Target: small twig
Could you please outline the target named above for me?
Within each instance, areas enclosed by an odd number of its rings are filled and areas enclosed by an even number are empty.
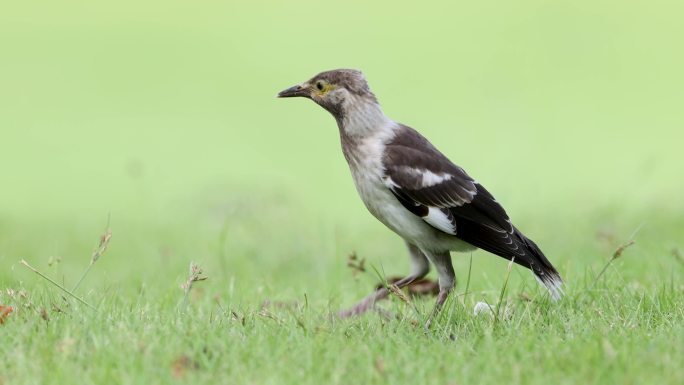
[[[83,304],[87,306],[96,311],[97,309],[67,289],[66,288],[42,273],[30,265],[23,259],[19,262],[32,271],[48,281],[63,291],[67,294]]]
[[[86,269],[83,273],[80,278],[74,286],[72,290],[74,293],[87,275],[96,261],[102,256],[107,249],[112,236],[112,233],[110,227],[110,220],[111,216],[108,216],[105,232],[101,235],[98,247],[92,252],[90,262]]]
[[[358,259],[356,252],[352,252],[347,259],[347,265],[352,271],[352,275],[355,276],[360,273],[366,272],[365,265],[365,258]]]
[[[500,309],[501,309],[504,297],[507,287],[507,285],[509,281],[510,275],[515,258],[513,257],[509,263],[508,265],[506,277],[500,293],[500,295],[498,303],[496,307],[495,318],[494,323],[496,324],[497,323],[499,319]]]

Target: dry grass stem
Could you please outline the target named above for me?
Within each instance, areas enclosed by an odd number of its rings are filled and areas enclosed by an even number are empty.
[[[197,282],[206,280],[208,277],[202,275],[203,272],[199,265],[198,265],[191,261],[189,268],[189,274],[188,278],[180,287],[184,290],[183,309],[187,308],[188,297],[194,283]]]
[[[410,305],[411,303],[410,299],[409,298],[404,291],[400,289],[397,285],[393,284],[389,284],[387,287],[390,292],[395,296],[405,303]]]
[[[613,254],[612,259],[613,260],[614,260],[620,257],[626,248],[627,248],[635,244],[635,240],[631,240],[626,243],[621,245],[617,248]]]
[[[104,254],[107,249],[110,242],[112,236],[112,232],[109,225],[110,219],[108,218],[106,229],[104,233],[100,237],[99,245],[96,248],[91,255],[91,259],[86,269],[72,289],[72,292],[75,292],[87,275],[96,261]]]
[[[63,286],[58,283],[42,273],[30,265],[24,260],[22,259],[20,263],[52,284],[60,289],[67,294],[81,303],[87,306],[96,311],[98,310],[93,306],[88,303],[84,300],[77,296],[72,292],[67,289]]]
[[[627,242],[619,246],[614,252],[611,258],[604,266],[600,272],[597,276],[594,281],[593,286],[597,283],[602,276],[610,265],[617,259],[621,257],[624,251],[629,247],[635,244],[635,240],[632,239]]]
[[[508,265],[506,277],[501,290],[499,300],[496,309],[494,322],[495,324],[499,321],[500,310],[502,306],[504,297],[507,287],[507,285],[509,281],[510,275],[515,258],[512,258]]]
[[[469,293],[469,290],[471,278],[472,268],[472,263],[473,259],[472,256],[472,251],[470,254],[469,266],[466,284],[465,290],[463,294],[463,301],[465,305],[465,301],[466,297]]]

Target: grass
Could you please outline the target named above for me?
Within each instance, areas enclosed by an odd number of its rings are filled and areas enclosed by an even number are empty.
[[[674,230],[663,231],[644,225],[631,248],[621,246],[633,231],[624,226],[625,239],[606,240],[606,230],[581,229],[593,237],[565,239],[578,245],[576,250],[553,256],[567,282],[565,299],[554,304],[526,271],[516,266],[509,272],[507,263],[480,251],[473,254],[471,277],[467,254],[454,259],[461,282],[427,334],[421,325],[432,307],[432,298],[411,299],[409,304],[394,295],[380,305],[392,318],[374,312],[352,320],[335,320],[334,312],[366,294],[379,279],[372,268],[360,273],[346,266],[346,255],[323,257],[314,250],[334,248],[328,243],[301,245],[296,242],[257,243],[257,238],[241,241],[224,234],[226,228],[253,227],[254,232],[289,221],[284,217],[265,224],[203,222],[201,227],[174,229],[188,237],[156,238],[157,225],[138,226],[134,231],[147,242],[122,244],[113,219],[111,243],[82,285],[85,299],[98,307],[94,312],[16,263],[11,273],[3,273],[8,284],[0,294],[0,303],[16,308],[0,328],[3,334],[2,357],[0,370],[3,383],[66,383],[77,377],[81,383],[213,383],[218,382],[292,384],[341,383],[495,383],[530,384],[541,383],[682,383],[684,374],[680,364],[684,353],[684,288],[681,278],[684,267],[663,243],[682,225],[681,218],[657,219]],[[48,256],[32,257],[33,263],[67,288],[88,262],[89,249],[65,248],[61,263],[48,265]],[[382,265],[377,271],[398,275],[409,266],[403,254],[395,259],[367,257],[367,263]],[[136,262],[124,256],[149,253],[146,243],[165,246],[158,257],[149,256]],[[472,314],[474,305],[481,300],[496,306],[493,313]],[[196,264],[188,277],[189,259],[197,259],[207,280],[200,281]],[[391,252],[403,253],[401,244],[388,233],[378,239],[392,239]],[[182,256],[185,247],[196,242],[199,255]],[[541,235],[551,249],[557,248],[554,234]],[[315,216],[306,216],[293,223],[302,227]],[[91,239],[97,251],[98,226],[94,226]],[[314,237],[317,230],[308,227],[301,238]],[[258,246],[271,262],[253,253]],[[597,282],[598,273],[606,263],[611,263]],[[67,244],[88,243],[76,237]],[[54,230],[53,236],[62,237],[64,230]]]
[[[36,316],[17,327],[2,340],[7,345],[13,345],[11,362],[4,362],[3,376],[8,383],[65,383],[77,376],[82,383],[100,383],[113,380],[122,383],[171,383],[175,379],[196,383],[227,381],[234,383],[316,383],[325,378],[332,383],[362,382],[367,383],[494,383],[505,380],[515,384],[543,383],[548,381],[602,383],[608,382],[637,383],[652,380],[674,384],[681,383],[682,315],[670,311],[681,297],[664,288],[651,294],[628,292],[589,295],[573,299],[558,309],[551,310],[544,304],[518,304],[509,319],[495,329],[490,318],[475,318],[457,306],[447,309],[448,315],[427,335],[407,319],[388,321],[372,317],[352,322],[329,322],[327,311],[300,306],[290,310],[271,310],[269,316],[257,311],[236,311],[236,316],[216,310],[201,311],[182,317],[157,306],[121,301],[107,302],[108,315],[98,315],[91,312],[53,317],[47,322]]]
[[[682,201],[684,54],[674,37],[684,36],[681,1],[453,2],[423,1],[406,7],[391,1],[350,1],[339,7],[315,0],[246,3],[205,1],[40,2],[29,0],[6,5],[0,13],[0,316],[0,385],[82,383],[391,384],[602,384],[684,384],[684,205]],[[368,214],[358,198],[342,156],[334,122],[326,112],[305,100],[275,100],[274,94],[320,71],[340,67],[362,68],[388,116],[421,131],[496,196],[520,229],[538,243],[566,280],[566,298],[554,304],[526,270],[480,251],[453,257],[458,280],[456,291],[427,334],[421,324],[433,306],[433,298],[403,300],[394,295],[382,303],[383,311],[340,322],[331,315],[367,295],[375,285],[410,270],[403,243]],[[475,316],[472,309],[482,301],[493,307]],[[25,268],[23,259],[43,276]]]

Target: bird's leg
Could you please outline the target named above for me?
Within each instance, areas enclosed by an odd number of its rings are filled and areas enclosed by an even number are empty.
[[[433,318],[439,313],[450,293],[453,287],[451,288],[444,288],[440,287],[440,291],[434,306],[424,326],[427,331],[430,328]]]
[[[439,276],[439,282],[440,290],[433,308],[424,326],[426,330],[429,329],[433,319],[439,313],[455,284],[455,276],[449,251],[444,253],[430,253],[426,254],[430,260],[435,266]]]
[[[429,263],[426,257],[419,248],[412,244],[406,242],[411,260],[412,270],[411,274],[394,283],[398,288],[401,288],[416,280],[423,278],[429,271]],[[344,318],[361,314],[367,311],[373,307],[377,301],[381,300],[387,297],[389,293],[388,289],[385,287],[381,287],[366,297],[353,307],[339,312],[339,317]]]
[[[387,297],[389,293],[388,289],[385,287],[381,287],[363,299],[356,305],[349,309],[338,312],[339,317],[346,318],[364,313],[373,307],[377,301],[381,300]],[[399,289],[409,284],[420,277],[413,275],[409,275],[394,283]]]

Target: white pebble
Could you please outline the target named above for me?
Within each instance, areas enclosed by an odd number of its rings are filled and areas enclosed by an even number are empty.
[[[483,313],[491,315],[493,315],[493,308],[495,307],[490,305],[485,302],[477,302],[474,307],[473,311],[475,316],[477,316]]]

